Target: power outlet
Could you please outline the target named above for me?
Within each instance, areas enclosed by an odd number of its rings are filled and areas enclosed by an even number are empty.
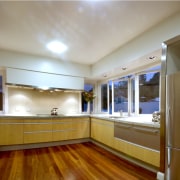
[[[158,172],[157,173],[157,180],[164,180],[164,173]]]

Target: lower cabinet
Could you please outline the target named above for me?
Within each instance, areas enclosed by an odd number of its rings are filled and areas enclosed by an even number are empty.
[[[0,145],[9,145],[22,144],[23,142],[23,120],[9,119],[10,118],[6,119],[0,119]]]
[[[127,125],[123,124],[123,129],[122,126],[119,130],[119,134],[121,134],[123,138],[126,138],[126,140],[114,137],[114,122],[112,121],[95,118],[91,118],[91,138],[104,144],[120,152],[129,156],[140,160],[144,162],[152,165],[158,167],[160,166],[160,152],[151,148],[135,144],[127,141],[132,138],[131,134],[129,134],[129,125]],[[135,139],[137,140],[138,137],[141,136],[141,143],[145,144],[143,138],[143,134],[142,134],[145,129],[141,127],[138,126],[134,131],[138,131],[137,132]],[[149,130],[148,128],[149,132],[147,134],[149,139],[149,133],[151,133],[151,129]],[[147,140],[145,137],[144,138]]]
[[[89,117],[85,118],[60,118],[62,119],[57,118],[53,118],[52,127],[52,140],[54,141],[67,140],[76,139],[85,138],[89,138],[89,130],[90,122]]]
[[[48,119],[38,119],[32,118],[34,119],[28,119],[24,121],[24,130],[23,141],[25,144],[28,143],[35,143],[44,142],[48,142],[52,141],[52,120],[47,118]]]
[[[102,143],[111,147],[115,146],[114,145],[114,122],[112,121],[104,120],[93,118],[91,118],[91,138],[92,138]]]

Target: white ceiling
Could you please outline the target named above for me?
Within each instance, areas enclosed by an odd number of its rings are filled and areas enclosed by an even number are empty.
[[[157,2],[155,1],[138,1],[91,1],[85,0],[83,1],[38,1],[40,2],[31,1],[7,2],[9,1],[0,2],[0,49],[4,49],[50,57],[54,57],[64,61],[73,62],[90,65],[95,63],[125,44],[141,34],[179,11],[180,11],[180,2],[162,1]],[[56,55],[48,51],[45,44],[53,40],[59,40],[68,46],[68,50],[63,55]]]

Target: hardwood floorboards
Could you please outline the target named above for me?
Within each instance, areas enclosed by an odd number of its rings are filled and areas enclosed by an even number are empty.
[[[156,180],[156,174],[148,171],[140,167],[132,165],[124,160],[93,144],[93,143],[88,142],[86,143],[65,145],[54,147],[43,148],[24,150],[8,151],[4,152],[0,152],[0,180]]]

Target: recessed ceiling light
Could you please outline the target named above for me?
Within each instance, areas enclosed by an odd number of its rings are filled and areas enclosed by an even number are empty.
[[[151,60],[155,60],[156,58],[156,56],[149,56],[148,59]]]
[[[48,42],[47,47],[48,49],[55,53],[59,53],[58,54],[62,53],[67,50],[67,46],[64,44],[58,41],[53,41],[49,43]]]
[[[126,70],[128,68],[124,67],[123,66],[122,70]]]

